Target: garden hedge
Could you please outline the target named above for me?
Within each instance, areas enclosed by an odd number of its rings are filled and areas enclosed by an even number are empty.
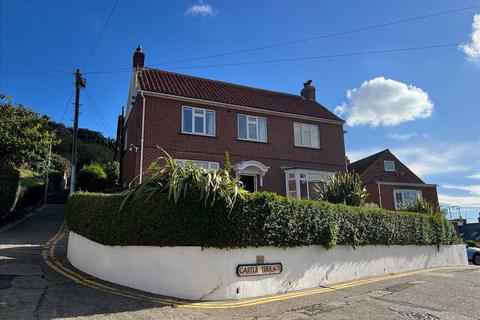
[[[20,172],[16,169],[11,166],[4,164],[0,164],[0,218],[10,213],[13,208],[17,200],[19,190],[20,182]]]
[[[160,193],[147,201],[130,201],[119,211],[124,195],[77,193],[69,198],[67,220],[69,229],[89,239],[107,245],[184,246],[194,246],[226,248],[269,246],[288,247],[317,244],[330,248],[336,245],[438,245],[455,243],[455,234],[451,225],[443,216],[391,211],[368,207],[354,207],[318,201],[290,199],[271,193],[251,193],[244,199],[238,201],[231,212],[219,201],[212,207],[203,205],[193,195],[175,204],[169,201],[166,194]]]

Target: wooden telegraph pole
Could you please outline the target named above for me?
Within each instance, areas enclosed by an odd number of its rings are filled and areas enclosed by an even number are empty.
[[[75,193],[76,179],[77,155],[77,150],[78,148],[77,143],[78,121],[79,115],[80,89],[86,87],[86,79],[81,77],[83,76],[78,68],[75,74],[75,103],[74,122],[73,133],[72,156],[72,166],[71,175],[70,190],[70,194]]]

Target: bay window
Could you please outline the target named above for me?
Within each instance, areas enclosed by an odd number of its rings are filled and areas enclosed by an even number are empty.
[[[201,135],[214,136],[215,134],[215,112],[212,110],[182,106],[182,133],[185,133]]]
[[[304,199],[320,199],[320,191],[323,186],[325,180],[328,175],[332,174],[332,172],[309,170],[293,169],[295,170],[286,170],[286,185],[287,197],[293,198]]]
[[[239,114],[237,119],[238,133],[238,139],[243,140],[266,142],[267,140],[267,135],[266,118],[262,117],[250,116]]]
[[[420,190],[394,190],[394,198],[395,206],[396,210],[400,210],[403,209],[416,202],[417,200],[422,199],[422,194]]]

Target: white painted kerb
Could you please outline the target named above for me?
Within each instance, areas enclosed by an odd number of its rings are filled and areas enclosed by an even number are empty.
[[[308,246],[284,249],[273,247],[234,249],[228,250],[194,247],[105,246],[87,239],[70,231],[68,246],[68,259],[73,266],[82,271],[100,279],[141,290],[168,296],[196,300],[223,300],[247,298],[315,287],[366,277],[435,267],[467,265],[466,251],[464,245],[441,246],[439,251],[436,246],[365,246],[354,249],[349,246],[340,246],[327,251],[322,246]],[[237,264],[255,263],[257,255],[263,255],[266,263],[283,263],[283,270],[281,274],[246,277],[239,278],[236,274]]]

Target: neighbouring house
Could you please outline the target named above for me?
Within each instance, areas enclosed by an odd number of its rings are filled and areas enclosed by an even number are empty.
[[[480,244],[480,214],[479,212],[478,221],[479,222],[473,223],[468,223],[466,219],[463,218],[451,220],[452,223],[458,235],[465,241],[470,240],[475,241],[479,246]]]
[[[307,80],[299,95],[277,92],[149,68],[144,66],[145,55],[139,46],[134,54],[130,88],[125,115],[119,118],[119,138],[121,142],[121,181],[124,186],[139,177],[135,183],[141,182],[150,163],[164,153],[156,147],[161,147],[180,163],[192,160],[202,167],[216,169],[223,165],[225,151],[229,152],[232,160],[234,173],[243,183],[248,190],[270,191],[290,197],[303,198],[314,198],[317,192],[313,185],[321,183],[328,174],[346,171],[343,120],[316,101],[314,86]]]
[[[437,189],[435,184],[427,184],[414,173],[387,149],[352,163],[348,164],[348,170],[359,174],[362,182],[366,189],[369,195],[366,201],[376,203],[379,207],[392,210],[398,210],[407,205],[419,199],[423,199],[433,204],[438,205]]]

